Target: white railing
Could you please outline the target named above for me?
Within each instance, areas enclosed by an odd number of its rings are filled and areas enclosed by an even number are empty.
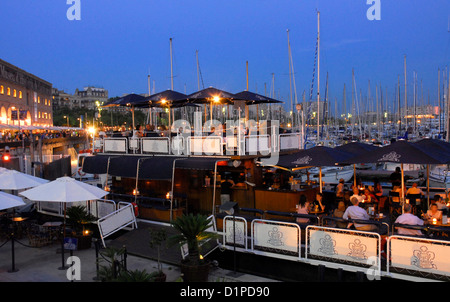
[[[224,219],[222,248],[281,259],[317,265],[322,265],[335,269],[342,269],[353,272],[365,272],[369,280],[373,280],[378,277],[383,276],[414,281],[433,280],[450,280],[450,241],[394,235],[386,236],[385,241],[378,233],[311,225],[307,226],[303,233],[299,225],[295,223],[261,219],[252,220],[249,234],[247,233],[248,223],[244,217],[236,216],[225,216]],[[382,255],[388,260],[382,263]],[[251,242],[251,246],[247,247],[247,241]]]
[[[240,136],[194,136],[185,136],[179,135],[171,137],[143,137],[105,138],[101,144],[100,140],[96,140],[100,150],[104,153],[144,154],[205,155],[255,155],[259,154],[268,155],[272,152],[276,152],[300,149],[300,135],[296,133],[288,134],[267,134]]]
[[[117,153],[128,153],[128,139],[126,138],[105,138],[103,144],[103,152],[106,153],[112,152]]]
[[[128,204],[130,205],[120,207],[120,208],[106,216],[100,218],[97,222],[100,234],[101,239],[104,247],[106,247],[104,239],[120,230],[125,228],[133,224],[137,229],[137,224],[133,206],[132,204]]]
[[[438,279],[449,281],[450,277],[450,263],[448,255],[450,254],[450,241],[436,240],[421,238],[394,235],[388,238],[387,252],[387,259],[389,259],[387,266],[388,273],[394,274],[398,277],[409,278],[411,275],[419,277]]]

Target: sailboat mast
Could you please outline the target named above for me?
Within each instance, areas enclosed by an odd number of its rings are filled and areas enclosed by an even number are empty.
[[[318,70],[317,85],[317,142],[319,142],[320,136],[320,11],[317,11],[318,22],[317,49],[318,54],[317,59],[317,66]]]
[[[404,90],[405,113],[405,129],[407,132],[408,125],[408,121],[406,115],[407,117],[407,82],[406,65],[406,55],[404,55],[404,88],[405,92]]]
[[[171,90],[174,90],[173,79],[173,67],[172,50],[172,38],[170,38],[170,58],[171,74]]]

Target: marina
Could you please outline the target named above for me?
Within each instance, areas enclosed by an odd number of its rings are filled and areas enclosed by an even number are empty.
[[[402,20],[416,13],[389,2],[382,9],[379,0],[366,5],[362,20],[350,14],[362,9],[326,0],[322,3],[259,3],[195,4],[140,3],[133,6],[111,4],[111,15],[92,17],[98,2],[81,7],[79,0],[69,5],[64,21],[47,16],[35,27],[51,29],[55,47],[36,46],[36,57],[42,57],[42,63],[28,61],[17,45],[8,43],[0,63],[0,281],[52,282],[56,281],[186,283],[240,282],[244,283],[323,282],[450,282],[450,173],[450,74],[448,66],[450,18],[442,14],[450,5],[440,0],[432,5],[419,4],[422,16],[409,30]],[[25,23],[5,38],[15,42],[32,23]],[[189,286],[176,293],[183,297],[202,294]],[[64,28],[78,43],[69,42],[58,28]],[[17,4],[8,5],[11,15],[19,13]],[[62,53],[75,58],[62,60]],[[269,295],[267,290],[256,294]]]

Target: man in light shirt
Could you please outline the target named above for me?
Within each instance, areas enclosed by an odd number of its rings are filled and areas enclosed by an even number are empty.
[[[408,189],[406,193],[406,195],[407,195],[414,194],[412,195],[419,194],[424,195],[424,193],[419,187],[418,189],[418,185],[417,183],[413,183],[411,188]]]
[[[342,218],[346,220],[350,219],[359,220],[367,220],[371,219],[367,212],[363,208],[359,207],[359,200],[356,196],[352,196],[350,199],[352,206],[349,206],[344,213]],[[377,229],[376,225],[370,224],[363,224],[355,223],[355,228],[358,230],[370,231],[375,230]]]
[[[405,204],[404,207],[404,214],[400,215],[395,221],[395,223],[409,225],[417,225],[422,226],[424,223],[424,221],[415,215],[411,214],[411,210],[412,208],[410,204]],[[397,233],[401,235],[408,235],[421,236],[422,234],[421,230],[417,230],[399,227],[397,229]]]

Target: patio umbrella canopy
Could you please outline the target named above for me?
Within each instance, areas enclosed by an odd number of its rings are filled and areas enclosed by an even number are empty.
[[[358,142],[352,142],[339,146],[335,147],[335,150],[345,151],[346,152],[354,154],[354,156],[362,155],[367,153],[368,151],[372,151],[379,148],[380,147],[376,147],[376,146]]]
[[[95,186],[78,181],[70,177],[62,177],[55,180],[30,189],[20,193],[19,194],[26,197],[31,200],[35,201],[58,202],[74,202],[92,200],[101,198],[108,194],[108,192]]]
[[[135,104],[137,108],[138,107],[156,107],[161,106],[161,103],[165,101],[170,102],[174,102],[180,100],[186,100],[187,95],[171,90],[166,90],[161,92],[160,92],[144,98],[143,100]]]
[[[221,102],[225,101],[227,103],[231,103],[232,100],[236,98],[234,94],[221,90],[212,87],[208,87],[210,88],[207,88],[191,94],[186,97],[186,100],[192,103],[209,103],[213,101],[218,98],[219,98]]]
[[[248,105],[261,104],[278,103],[282,103],[284,102],[268,97],[252,92],[247,91],[243,91],[236,94],[234,100],[243,100]]]
[[[3,210],[20,206],[23,206],[27,204],[21,199],[23,198],[14,195],[3,192],[0,192],[0,210]]]
[[[351,153],[333,148],[322,146],[317,146],[312,148],[308,149],[301,150],[298,152],[292,154],[280,156],[277,166],[281,166],[289,169],[293,169],[302,167],[313,166],[317,167],[326,166],[335,166],[340,162],[348,159],[354,156]]]
[[[0,170],[0,189],[5,190],[17,190],[35,187],[43,184],[48,183],[48,180],[36,177],[14,170]]]
[[[433,139],[423,139],[412,144],[424,152],[431,154],[432,154],[437,157],[444,161],[448,161],[445,163],[450,164],[450,143],[441,140]]]
[[[109,102],[101,106],[104,107],[125,106],[130,106],[140,102],[144,101],[145,97],[140,95],[134,94],[129,94],[125,96],[115,100]]]
[[[429,150],[425,148],[420,148],[415,145],[406,141],[400,140],[402,141],[395,142],[387,146],[381,147],[368,152],[366,154],[362,154],[340,162],[342,164],[371,163],[386,162],[416,164],[445,164],[446,160],[438,156],[433,150]]]

